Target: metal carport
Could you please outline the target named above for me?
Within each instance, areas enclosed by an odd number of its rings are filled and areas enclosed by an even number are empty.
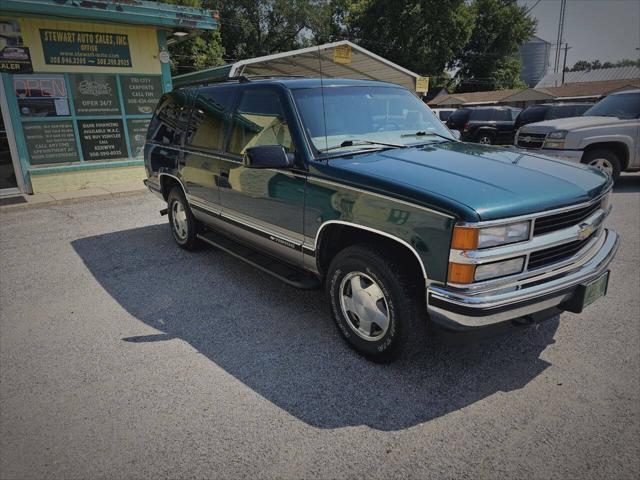
[[[324,76],[385,81],[401,85],[411,90],[416,90],[416,81],[421,76],[365,49],[349,41],[340,41],[311,47],[238,61],[231,64],[173,77],[174,86],[177,86],[236,76],[267,75],[275,76],[284,75],[296,75],[314,77]],[[347,61],[338,54],[351,51]]]

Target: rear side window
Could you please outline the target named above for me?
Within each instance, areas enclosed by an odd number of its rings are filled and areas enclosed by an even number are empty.
[[[188,91],[177,90],[162,96],[147,130],[147,140],[150,141],[167,145],[179,145],[183,131],[183,125],[181,121],[181,114],[183,109],[187,103],[188,95]]]
[[[223,151],[225,136],[229,122],[229,115],[233,96],[231,89],[215,88],[203,88],[198,91],[195,97],[185,138],[185,145],[201,149]]]
[[[461,123],[466,121],[471,110],[467,109],[459,109],[455,111],[449,116],[448,121],[456,123]]]
[[[477,121],[490,121],[494,120],[494,115],[495,109],[478,109],[471,112],[470,120]]]
[[[522,111],[519,116],[519,121],[523,123],[533,123],[543,121],[545,118],[545,112],[547,111],[547,107],[539,106],[535,106],[533,107],[529,107]]]
[[[496,109],[494,112],[494,117],[493,119],[497,121],[512,121],[511,110],[505,109]]]
[[[247,148],[263,145],[282,145],[288,151],[293,151],[293,143],[279,96],[275,91],[261,89],[259,90],[247,90],[243,92],[234,117],[233,126],[229,148],[229,152],[242,155]]]
[[[452,111],[448,110],[444,110],[446,111],[442,111],[438,112],[439,119],[442,121],[446,121],[452,113]]]
[[[557,106],[550,107],[547,113],[547,119],[553,119],[566,118],[576,116],[581,116],[591,105],[559,105]]]

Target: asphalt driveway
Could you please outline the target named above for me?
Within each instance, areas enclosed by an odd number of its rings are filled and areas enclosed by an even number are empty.
[[[165,219],[157,214],[164,205],[148,193],[44,207],[0,211],[0,479],[173,478],[595,478],[637,479],[640,467],[640,175],[624,176],[614,195],[614,212],[608,223],[621,234],[622,246],[613,265],[609,294],[581,315],[566,314],[541,326],[476,346],[452,348],[433,340],[422,357],[413,362],[381,366],[364,361],[345,346],[332,323],[320,292],[297,291],[212,248],[189,254],[175,247]]]

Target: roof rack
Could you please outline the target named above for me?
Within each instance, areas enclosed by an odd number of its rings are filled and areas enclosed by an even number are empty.
[[[204,86],[214,84],[230,82],[236,81],[239,83],[246,83],[250,82],[254,79],[283,78],[309,78],[302,75],[288,75],[284,74],[282,75],[252,75],[248,76],[244,75],[229,77],[225,77],[217,79],[204,80],[198,81],[194,81],[189,83],[181,84],[178,88],[198,86]]]

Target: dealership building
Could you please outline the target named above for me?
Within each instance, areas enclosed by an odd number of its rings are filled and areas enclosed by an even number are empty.
[[[0,139],[0,193],[50,193],[90,187],[126,183],[144,176],[142,152],[147,127],[154,108],[161,95],[172,88],[168,45],[198,31],[218,28],[217,14],[205,10],[140,0],[99,0],[88,2],[72,0],[2,0],[0,19],[0,105],[2,112]]]

